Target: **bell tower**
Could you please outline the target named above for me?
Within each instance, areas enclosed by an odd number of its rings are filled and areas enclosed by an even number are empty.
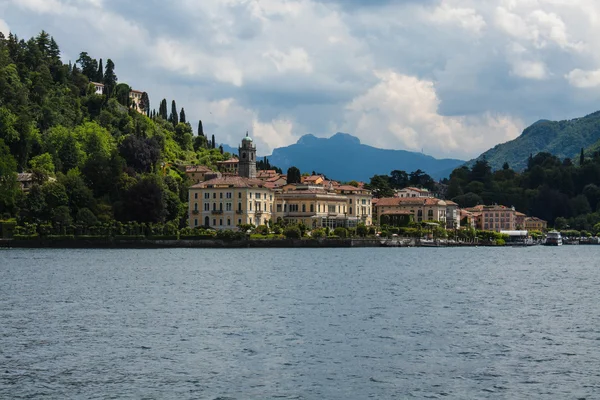
[[[240,177],[251,178],[256,178],[256,148],[251,137],[248,136],[248,132],[246,132],[246,136],[242,140],[241,146],[239,148],[239,158],[238,173]]]

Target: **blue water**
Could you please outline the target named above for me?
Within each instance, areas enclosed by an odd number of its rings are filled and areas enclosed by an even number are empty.
[[[495,248],[267,249],[214,250],[196,249],[139,250],[0,250],[0,398],[290,399],[442,398],[463,399],[600,399],[600,247],[565,246],[558,248]]]

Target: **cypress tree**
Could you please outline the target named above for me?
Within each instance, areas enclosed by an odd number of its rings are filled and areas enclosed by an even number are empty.
[[[162,119],[167,120],[167,104],[166,99],[163,99],[160,104],[159,111],[159,117],[164,118]]]
[[[102,83],[103,81],[103,61],[101,58],[99,61],[99,65],[97,74],[95,78],[96,82]]]
[[[219,149],[220,153],[223,154],[224,152],[223,146],[221,145],[220,144]]]
[[[149,97],[147,93],[148,92],[143,92],[140,101],[139,105],[142,111],[149,117],[150,117],[150,104]]]
[[[214,134],[212,135],[211,148],[214,149],[215,147],[215,138]]]
[[[169,116],[169,122],[171,122],[172,123],[174,127],[178,124],[178,116],[176,104],[174,99],[173,101],[172,99],[171,112]]]
[[[205,136],[204,134],[202,121],[200,120],[199,119],[198,128],[198,136]]]
[[[579,165],[582,166],[583,166],[585,162],[585,159],[584,150],[582,146],[580,154],[580,158]]]
[[[186,118],[184,108],[182,107],[179,118],[179,122],[182,123],[186,123]]]
[[[117,82],[117,77],[114,71],[115,66],[112,60],[108,58],[106,65],[104,77],[104,81],[103,82],[105,86],[105,90],[108,97],[111,97],[116,86]]]

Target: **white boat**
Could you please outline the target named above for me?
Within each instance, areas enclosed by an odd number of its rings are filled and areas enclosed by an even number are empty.
[[[547,236],[544,244],[548,246],[558,246],[563,245],[562,237],[559,231],[551,231],[547,233]]]

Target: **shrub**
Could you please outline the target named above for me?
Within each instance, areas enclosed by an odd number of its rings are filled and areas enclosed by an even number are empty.
[[[342,227],[338,227],[334,229],[334,235],[340,238],[346,238],[348,235],[348,230],[345,228]]]
[[[290,226],[286,228],[285,227],[284,234],[286,238],[293,238],[297,239],[302,237],[301,229],[296,226]]]
[[[368,228],[363,224],[359,224],[356,228],[356,232],[358,236],[363,237],[367,236],[368,232]]]
[[[316,229],[311,232],[311,237],[316,238],[322,238],[326,236],[326,234],[325,229],[321,228],[317,229]]]
[[[497,239],[496,241],[496,245],[499,246],[505,246],[506,243],[504,239]]]

